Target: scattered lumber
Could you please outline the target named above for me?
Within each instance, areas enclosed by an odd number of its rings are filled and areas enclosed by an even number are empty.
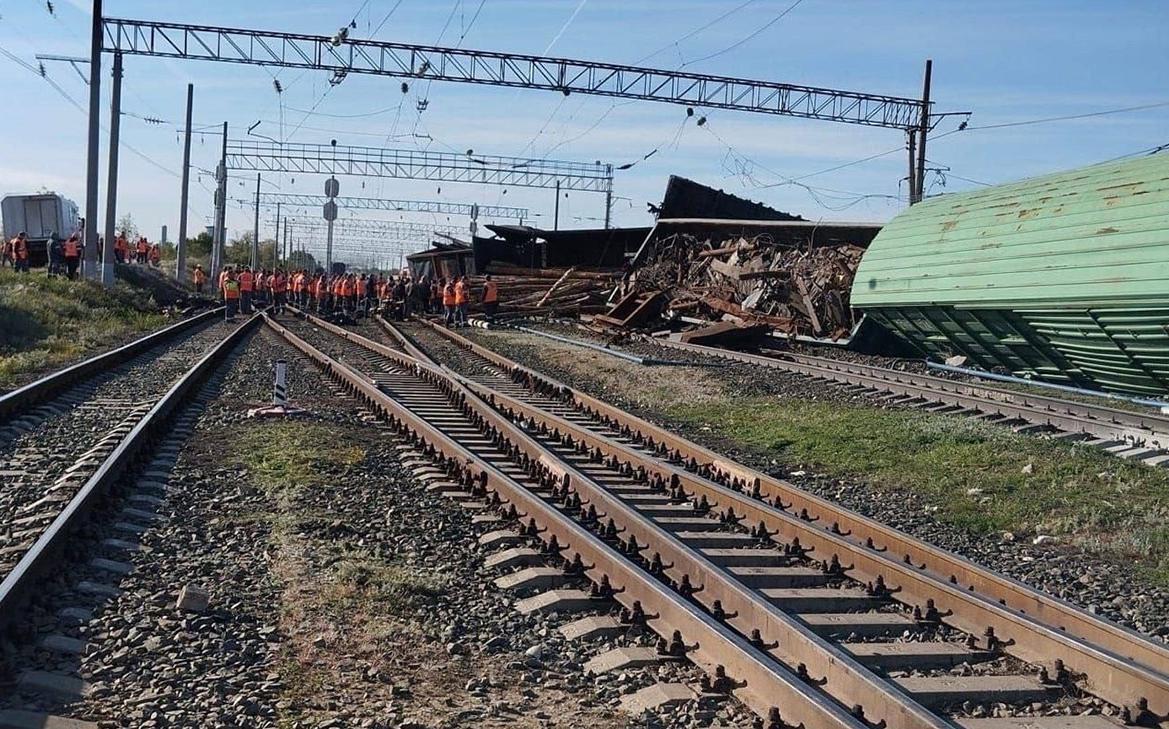
[[[485,268],[499,287],[499,316],[556,315],[573,316],[586,313],[604,312],[607,308],[606,301],[619,283],[619,272],[609,272],[571,268],[534,269],[493,262]],[[484,280],[483,275],[473,275],[468,277],[472,293],[470,310],[482,311],[481,296]]]
[[[633,291],[663,291],[668,311],[713,321],[720,320],[746,325],[766,325],[783,333],[835,339],[847,336],[855,323],[848,303],[851,286],[864,249],[848,243],[816,246],[776,243],[769,235],[721,237],[714,231],[700,236],[680,231],[657,240],[641,266],[630,275]]]

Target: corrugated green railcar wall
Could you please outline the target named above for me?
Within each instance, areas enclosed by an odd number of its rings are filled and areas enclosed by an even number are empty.
[[[1137,393],[1169,393],[1169,154],[1158,154],[1095,166],[926,201],[900,214],[877,235],[861,262],[851,293],[852,306],[935,357],[961,352],[981,366],[1082,386]]]

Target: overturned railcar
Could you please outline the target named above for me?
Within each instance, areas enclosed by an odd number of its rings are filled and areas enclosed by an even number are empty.
[[[931,199],[902,212],[877,235],[860,263],[851,294],[852,307],[935,359],[959,353],[983,368],[1070,385],[1120,392],[1163,395],[1169,391],[1169,153],[1161,153]]]

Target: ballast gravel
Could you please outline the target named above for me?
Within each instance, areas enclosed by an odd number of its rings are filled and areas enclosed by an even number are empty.
[[[1169,589],[1151,584],[1131,566],[1053,543],[1034,544],[1007,534],[996,537],[978,536],[942,523],[932,516],[936,508],[918,495],[818,474],[800,464],[783,463],[745,451],[705,430],[675,421],[606,389],[581,368],[566,368],[541,355],[545,339],[520,332],[510,332],[505,336],[472,328],[461,330],[468,337],[516,361],[623,408],[639,416],[744,463],[937,546],[942,547],[1160,641],[1169,644]],[[746,397],[775,396],[834,402],[864,402],[840,388],[822,384],[796,374],[716,360],[720,367],[702,368],[702,372],[719,379],[733,395]],[[708,358],[649,344],[629,342],[619,348],[632,353],[711,364]],[[555,333],[588,339],[579,329],[560,328]],[[652,383],[654,367],[642,368],[647,384]],[[538,327],[553,331],[543,322]]]

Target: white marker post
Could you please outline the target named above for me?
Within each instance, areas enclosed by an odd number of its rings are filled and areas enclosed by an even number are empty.
[[[286,382],[287,364],[285,360],[281,359],[275,362],[275,378],[273,392],[273,406],[279,407],[283,407],[287,405],[287,389]]]
[[[271,406],[249,409],[247,417],[282,417],[301,413],[305,410],[290,403],[288,399],[287,378],[287,361],[280,359],[274,362],[274,380]]]

